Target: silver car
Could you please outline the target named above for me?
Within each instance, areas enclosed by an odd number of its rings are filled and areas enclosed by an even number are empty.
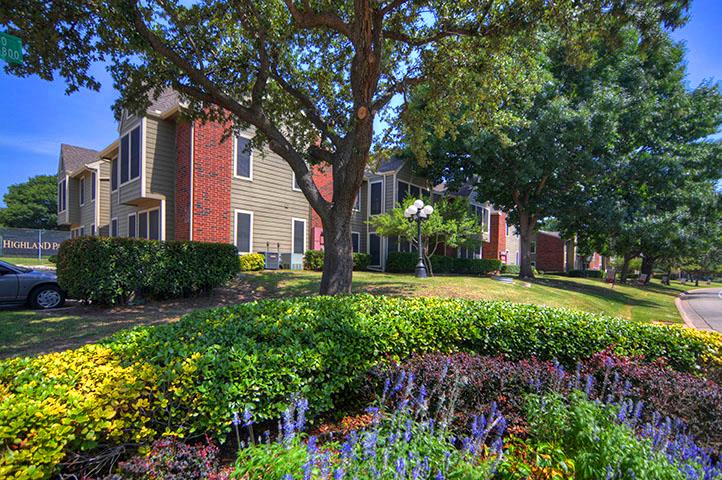
[[[37,309],[50,309],[62,306],[65,301],[65,293],[58,287],[56,273],[34,270],[0,261],[0,304],[14,304],[21,305],[25,304]]]

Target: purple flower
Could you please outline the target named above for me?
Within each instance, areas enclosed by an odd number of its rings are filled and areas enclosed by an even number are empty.
[[[247,427],[253,424],[252,414],[250,409],[247,406],[244,410],[243,417],[243,427]]]
[[[586,380],[585,390],[585,394],[586,394],[588,398],[591,394],[592,389],[593,385],[593,378],[591,375],[587,375]]]
[[[232,424],[237,427],[238,426],[241,424],[241,420],[239,416],[238,412],[234,411],[232,415]]]
[[[395,467],[397,474],[399,477],[403,477],[405,473],[406,469],[406,466],[405,461],[403,457],[399,457],[396,461],[395,463]]]
[[[345,474],[343,468],[340,467],[334,471],[333,476],[334,480],[342,480]]]

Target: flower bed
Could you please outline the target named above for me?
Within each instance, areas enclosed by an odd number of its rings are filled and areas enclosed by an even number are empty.
[[[542,360],[556,359],[572,369],[576,362],[608,348],[621,355],[639,355],[649,362],[663,356],[673,370],[717,374],[722,345],[719,335],[703,334],[681,328],[638,324],[618,319],[567,310],[505,303],[433,299],[404,299],[363,295],[340,297],[318,297],[258,302],[192,313],[175,324],[142,328],[120,333],[103,344],[29,359],[16,359],[0,362],[0,478],[49,477],[70,452],[91,452],[105,446],[129,442],[145,442],[162,434],[197,436],[207,433],[222,439],[230,431],[229,416],[234,405],[254,407],[257,420],[276,419],[292,395],[298,393],[308,398],[311,414],[326,412],[337,406],[358,403],[352,394],[371,367],[416,353],[466,351],[522,359],[533,355]]]

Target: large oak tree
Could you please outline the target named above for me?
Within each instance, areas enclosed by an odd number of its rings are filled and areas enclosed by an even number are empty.
[[[264,144],[289,163],[306,198],[322,219],[326,244],[321,293],[332,294],[350,292],[352,269],[350,219],[355,197],[360,187],[374,141],[374,119],[388,111],[393,122],[410,88],[424,84],[447,94],[439,109],[456,109],[455,99],[477,98],[473,114],[491,124],[502,118],[506,79],[513,79],[513,65],[503,61],[503,54],[515,37],[515,47],[527,48],[527,42],[517,40],[541,21],[558,28],[571,44],[603,32],[611,32],[631,18],[645,31],[657,31],[660,25],[677,26],[688,0],[454,0],[204,0],[190,4],[174,0],[21,0],[0,0],[0,24],[23,39],[26,49],[24,65],[9,68],[18,75],[38,74],[44,78],[64,77],[70,91],[84,87],[99,88],[89,69],[97,61],[107,62],[121,96],[115,110],[141,111],[149,102],[147,97],[169,87],[178,90],[190,101],[189,116],[229,120],[234,129],[255,127],[257,144]],[[308,165],[325,161],[333,166],[333,198],[324,200],[314,183]],[[393,98],[402,100],[390,107]],[[495,68],[480,68],[485,63]]]

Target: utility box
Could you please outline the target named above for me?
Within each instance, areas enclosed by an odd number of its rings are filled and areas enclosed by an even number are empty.
[[[264,258],[264,268],[268,270],[276,270],[280,268],[280,256],[278,252],[273,252],[267,251],[263,252]]]
[[[281,253],[281,263],[283,268],[287,268],[291,270],[303,270],[303,254],[289,253]]]

